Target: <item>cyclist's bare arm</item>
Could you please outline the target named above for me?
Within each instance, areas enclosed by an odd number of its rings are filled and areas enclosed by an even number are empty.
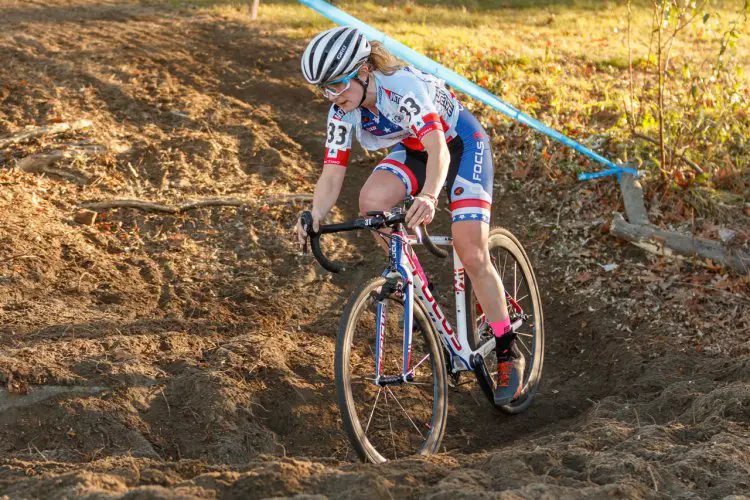
[[[346,172],[346,167],[340,165],[326,164],[323,168],[322,172],[316,184],[311,212],[313,219],[313,229],[317,231],[320,223],[327,215],[338,199]],[[297,231],[300,242],[300,247],[304,246],[307,235],[302,226],[298,221],[297,227]]]
[[[313,206],[311,211],[313,218],[316,222],[325,218],[338,199],[346,172],[346,167],[338,165],[329,165],[324,165],[323,170],[315,188],[313,202]]]

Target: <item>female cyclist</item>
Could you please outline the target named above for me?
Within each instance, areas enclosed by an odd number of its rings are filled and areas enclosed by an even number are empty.
[[[323,170],[316,185],[311,212],[315,231],[336,202],[346,173],[353,135],[365,149],[373,150],[395,146],[375,168],[361,190],[359,200],[360,212],[389,210],[409,194],[416,197],[406,216],[407,226],[412,228],[423,222],[429,224],[435,215],[440,191],[447,182],[452,222],[453,244],[473,285],[477,297],[496,337],[498,368],[498,381],[494,399],[497,404],[505,404],[519,396],[525,360],[514,344],[515,338],[508,315],[502,282],[491,263],[487,246],[493,181],[493,164],[489,138],[477,119],[458,102],[454,94],[438,79],[415,68],[401,64],[378,42],[369,42],[357,28],[337,27],[319,34],[308,45],[300,61],[305,80],[319,88],[323,96],[332,102],[328,117]],[[305,243],[306,233],[299,223],[297,229],[301,246]]]

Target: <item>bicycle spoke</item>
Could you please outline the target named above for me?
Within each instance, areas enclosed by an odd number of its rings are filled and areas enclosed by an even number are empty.
[[[520,343],[529,355],[529,356],[533,356],[531,352],[524,342],[519,338],[515,339]]]
[[[369,417],[369,418],[364,432],[366,436],[368,430],[374,414],[375,408],[379,399],[379,397],[382,391],[382,387],[380,388],[379,388],[377,396]]]
[[[400,402],[393,392],[389,387],[386,387],[387,390],[391,395],[401,409],[404,413],[407,418],[411,423],[414,428],[415,428],[422,438],[424,441],[425,437],[420,430],[408,413],[401,404]]]
[[[394,359],[393,362],[395,363],[396,367],[396,371],[399,372],[401,371],[401,367],[398,361]]]
[[[505,269],[507,261],[507,257],[508,257],[507,253],[506,253],[503,265],[502,272],[500,276],[501,280],[505,274]]]
[[[371,385],[375,382],[375,378],[369,378],[365,376],[362,376],[356,379],[352,378],[352,383]]]
[[[430,358],[430,355],[428,354],[423,357],[407,374],[412,374],[412,375],[416,373],[416,369],[425,361]]]
[[[392,424],[390,413],[388,409],[387,414],[389,424],[391,439],[393,447],[394,453],[394,458],[397,458],[396,448],[395,437]],[[388,408],[388,403],[387,394],[384,393],[384,397],[386,405],[386,408]]]
[[[526,337],[533,338],[533,334],[524,333],[518,332],[516,332],[517,335]]]

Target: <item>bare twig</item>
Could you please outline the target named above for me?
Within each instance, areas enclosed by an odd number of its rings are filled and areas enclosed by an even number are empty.
[[[628,0],[627,7],[628,16],[627,33],[628,59],[630,98],[630,110],[628,111],[626,106],[626,116],[631,129],[634,130],[635,124],[635,100],[634,77],[632,50],[631,40],[632,26],[632,0]]]
[[[655,476],[651,467],[648,463],[646,465],[651,477],[654,487],[654,491],[657,492],[659,491],[658,484],[656,480]]]
[[[166,405],[166,407],[168,411],[168,416],[171,416],[171,409],[167,398],[164,392],[164,390],[162,386],[160,389],[160,392],[163,398]]]
[[[133,208],[150,212],[158,212],[175,214],[198,208],[217,206],[231,206],[235,207],[277,203],[293,201],[307,201],[313,198],[311,194],[284,194],[280,195],[253,200],[213,198],[192,201],[176,206],[167,205],[134,199],[120,199],[98,202],[87,202],[79,204],[81,207],[96,210],[105,210],[113,208]]]
[[[658,97],[657,111],[659,132],[659,137],[658,141],[660,157],[660,163],[659,168],[664,179],[667,177],[668,173],[666,170],[666,155],[664,129],[664,74],[662,69],[663,59],[663,47],[662,42],[663,24],[662,19],[664,18],[665,6],[663,2],[661,5],[661,12],[659,16],[659,21],[657,35],[657,47]]]
[[[19,255],[8,257],[4,259],[0,260],[0,263],[3,263],[11,261],[18,259],[31,258],[35,258],[36,256],[29,254],[22,254],[20,255]]]
[[[83,129],[92,126],[93,123],[89,120],[80,120],[70,123],[59,123],[44,127],[37,127],[29,129],[6,138],[0,139],[0,149],[4,148],[10,145],[30,139],[41,136],[57,135],[67,131]]]
[[[43,454],[33,442],[33,438],[31,442],[29,442],[29,446],[33,448],[42,458],[45,462],[48,462],[49,461],[47,457]]]
[[[126,199],[117,199],[104,202],[97,202],[81,203],[80,206],[84,208],[99,210],[104,210],[114,208],[134,208],[145,211],[152,212],[177,213],[180,209],[165,205],[138,200]]]
[[[705,173],[704,169],[694,162],[685,157],[685,151],[680,155],[679,160],[683,161],[695,171],[701,174]],[[632,133],[634,137],[641,139],[659,146],[659,142],[658,140],[644,134],[637,132],[633,128]],[[673,155],[674,153],[671,148],[667,147]]]
[[[17,162],[17,167],[21,170],[31,173],[44,173],[54,175],[65,178],[76,183],[89,183],[88,177],[81,172],[74,170],[68,170],[53,168],[52,165],[62,160],[67,159],[74,158],[88,154],[98,154],[106,152],[106,148],[100,145],[93,144],[84,146],[75,146],[69,149],[61,150],[55,150],[26,157]]]

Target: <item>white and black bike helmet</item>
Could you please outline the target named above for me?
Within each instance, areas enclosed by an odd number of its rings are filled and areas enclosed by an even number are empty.
[[[361,62],[369,56],[371,52],[370,44],[360,30],[352,27],[336,27],[321,33],[314,38],[308,45],[302,56],[301,65],[303,75],[309,83],[316,85],[326,82],[337,76],[352,72],[357,66]]]

